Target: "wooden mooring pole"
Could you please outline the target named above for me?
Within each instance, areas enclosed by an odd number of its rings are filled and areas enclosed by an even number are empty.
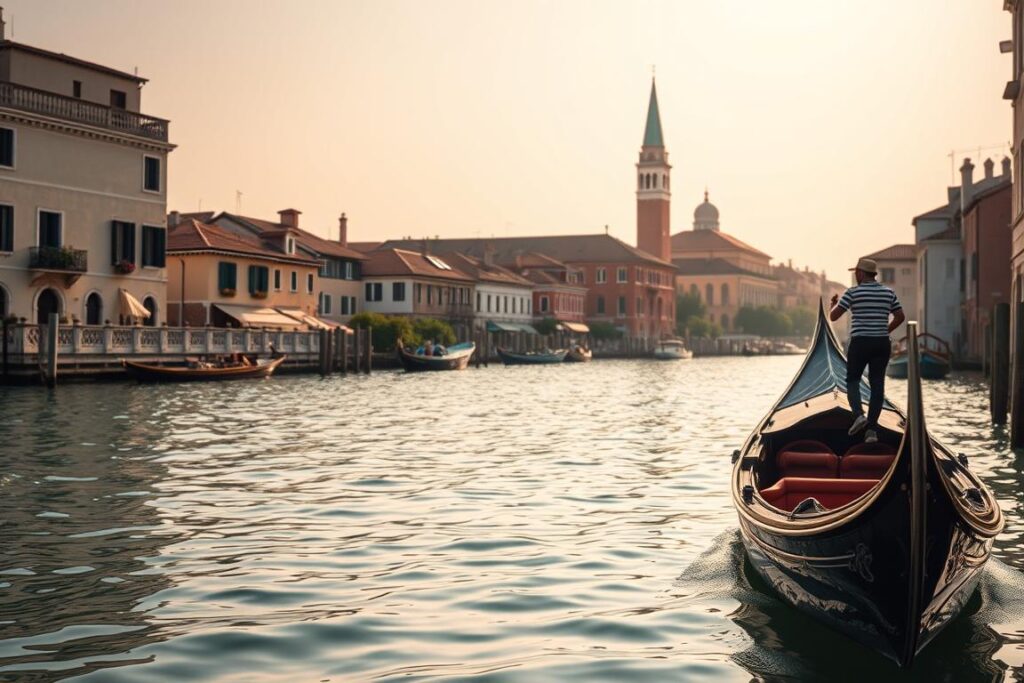
[[[372,355],[373,351],[372,338],[372,327],[366,327],[365,348],[365,373],[370,374],[372,370]]]
[[[991,327],[992,345],[993,349],[990,364],[990,389],[991,415],[993,424],[1001,425],[1006,424],[1008,409],[1010,371],[1009,362],[1009,345],[1010,341],[1009,326],[1010,311],[1008,303],[994,304]]]
[[[348,370],[349,350],[349,346],[348,333],[343,330],[341,332],[340,352],[341,360],[340,370],[342,374],[347,374]]]
[[[0,338],[0,347],[2,347],[2,376],[5,381],[9,378],[9,370],[8,366],[9,360],[9,345],[8,347],[9,322],[5,317],[0,324],[0,332],[2,332],[2,338]]]
[[[1024,445],[1024,303],[1019,302],[1014,304],[1011,340],[1013,347],[1010,388],[1010,448],[1018,448]]]
[[[45,374],[44,379],[47,386],[51,388],[55,387],[57,379],[59,324],[59,319],[57,313],[50,313],[48,317],[48,323],[46,337],[47,341]]]

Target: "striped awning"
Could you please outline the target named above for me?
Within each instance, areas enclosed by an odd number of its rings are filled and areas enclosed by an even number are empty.
[[[257,328],[279,328],[291,330],[300,328],[305,324],[268,307],[257,307],[216,303],[213,305],[227,315],[235,320],[242,326]]]
[[[488,321],[486,326],[487,332],[522,332],[530,334],[537,334],[537,331],[531,326],[527,324],[519,323],[504,322]]]
[[[581,334],[588,334],[590,331],[589,327],[585,324],[576,322],[561,322],[560,325],[565,329],[571,332]]]
[[[150,311],[136,298],[122,287],[119,291],[119,298],[121,313],[124,316],[145,319],[149,319],[151,315]]]

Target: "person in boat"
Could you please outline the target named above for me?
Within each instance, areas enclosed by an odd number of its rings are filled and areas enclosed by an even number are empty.
[[[433,344],[432,340],[427,340],[424,344],[423,351],[423,355],[429,357],[435,355],[434,352]]]
[[[843,296],[832,295],[830,318],[834,322],[849,310],[852,319],[851,334],[847,362],[847,396],[855,419],[848,433],[853,436],[864,430],[866,443],[877,442],[877,427],[883,404],[886,369],[891,355],[891,333],[905,321],[905,315],[895,292],[877,281],[877,264],[873,259],[861,258],[853,269],[857,285],[846,290]],[[868,371],[870,395],[868,414],[864,416],[859,383],[866,367]]]

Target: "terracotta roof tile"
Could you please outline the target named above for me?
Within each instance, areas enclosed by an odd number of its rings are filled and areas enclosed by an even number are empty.
[[[865,257],[876,260],[916,260],[917,256],[917,248],[915,244],[895,244],[870,254]]]
[[[441,254],[441,259],[466,274],[481,282],[487,282],[517,286],[532,286],[532,282],[504,267],[496,264],[488,266],[480,259],[457,252]]]
[[[223,216],[240,223],[246,224],[262,232],[272,233],[276,231],[289,230],[296,232],[298,245],[319,255],[358,260],[362,260],[366,258],[365,254],[350,247],[346,247],[338,242],[323,238],[300,228],[292,228],[277,222],[222,212],[218,217]]]
[[[678,251],[738,250],[769,258],[769,255],[726,233],[713,230],[691,230],[679,232],[671,236],[671,248],[674,253]]]
[[[473,278],[465,274],[453,266],[451,270],[442,269],[431,263],[423,253],[403,249],[389,248],[375,251],[367,255],[368,259],[363,265],[363,277],[404,275],[473,282]]]
[[[722,275],[731,274],[752,276],[767,280],[776,280],[773,276],[754,272],[740,267],[721,258],[713,258],[709,259],[676,259],[674,262],[678,270],[678,275]]]
[[[267,258],[299,264],[319,266],[319,261],[287,254],[269,247],[256,237],[248,238],[218,226],[206,224],[194,219],[187,219],[170,230],[167,236],[167,252],[190,252],[205,251],[222,252]]]

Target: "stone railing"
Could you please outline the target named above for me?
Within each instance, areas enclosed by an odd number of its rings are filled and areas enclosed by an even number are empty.
[[[111,355],[119,357],[136,355],[175,354],[199,355],[235,353],[267,353],[272,344],[277,351],[288,354],[319,354],[320,331],[286,331],[255,329],[141,327],[137,326],[88,326],[78,324],[60,326],[58,330],[58,355]],[[7,326],[7,352],[14,355],[30,355],[44,353],[46,342],[46,326],[24,323],[12,323]]]

